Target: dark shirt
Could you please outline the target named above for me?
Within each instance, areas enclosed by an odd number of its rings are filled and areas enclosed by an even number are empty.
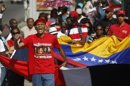
[[[107,34],[109,29],[111,25],[116,24],[117,23],[117,19],[113,18],[111,20],[104,18],[100,23],[103,27],[105,30],[104,29],[106,36]]]

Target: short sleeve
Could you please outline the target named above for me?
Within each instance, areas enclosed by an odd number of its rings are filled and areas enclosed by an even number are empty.
[[[60,45],[56,37],[54,37],[53,47],[54,46],[56,48],[60,48]]]
[[[29,45],[31,41],[31,36],[28,36],[28,37],[22,40],[22,42],[23,42],[25,46]]]

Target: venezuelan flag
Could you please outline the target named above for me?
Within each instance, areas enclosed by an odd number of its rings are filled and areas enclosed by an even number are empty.
[[[100,86],[117,86],[118,83],[118,86],[130,86],[129,81],[129,79],[128,79],[130,75],[128,69],[129,69],[129,65],[121,65],[124,64],[130,64],[130,47],[129,49],[130,43],[130,36],[126,37],[124,40],[120,41],[114,36],[112,36],[108,37],[108,36],[98,39],[91,43],[85,43],[85,45],[84,46],[78,45],[80,44],[74,45],[69,44],[67,43],[72,41],[70,37],[64,36],[62,36],[59,40],[59,41],[61,45],[64,50],[68,60],[68,63],[77,67],[82,67],[80,68],[82,69],[75,69],[69,70],[71,69],[65,70],[59,70],[59,67],[56,66],[55,76],[56,82],[56,86]],[[4,66],[5,66],[13,71],[26,77],[30,79],[31,79],[31,76],[28,71],[28,62],[18,60],[11,58],[13,59],[7,58],[9,57],[1,56],[0,54],[0,60]],[[62,61],[63,60],[56,49],[55,50],[55,57],[60,60]],[[117,64],[115,65],[104,65],[106,64]],[[15,52],[17,53],[13,56],[17,56],[18,52]],[[24,49],[22,53],[26,52],[25,51]],[[21,57],[18,54],[19,58]],[[84,65],[85,67],[84,68],[82,68]],[[25,58],[25,54],[21,54],[24,55]],[[86,67],[86,66],[89,66],[91,67]],[[64,79],[63,77],[64,74]],[[71,83],[74,82],[76,83]],[[63,72],[63,76],[62,74]],[[64,81],[65,79],[65,83]]]
[[[62,47],[63,48],[66,55],[70,62],[71,63],[72,63],[77,66],[77,65],[84,66],[86,65],[91,66],[97,65],[112,64],[130,64],[130,36],[126,37],[124,40],[120,41],[114,36],[108,36],[100,38],[91,43],[85,43],[85,45],[84,46],[78,45],[80,44],[75,45],[71,44],[68,44],[68,42],[71,42],[71,38],[67,36],[62,36],[59,40],[60,43]],[[56,49],[55,51],[57,52]]]

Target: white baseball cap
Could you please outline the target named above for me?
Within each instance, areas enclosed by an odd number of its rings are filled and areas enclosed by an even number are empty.
[[[78,14],[82,14],[82,9],[81,8],[77,8],[76,11]]]
[[[51,34],[57,34],[58,33],[56,28],[54,27],[50,27],[49,32]]]

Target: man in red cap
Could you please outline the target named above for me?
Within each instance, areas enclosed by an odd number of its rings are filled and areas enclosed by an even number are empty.
[[[107,34],[109,29],[111,25],[116,23],[117,21],[117,19],[113,18],[113,9],[112,8],[109,8],[105,9],[105,15],[104,19],[98,24],[102,25],[103,29],[104,27],[105,34]]]
[[[130,25],[127,24],[124,19],[125,15],[125,11],[121,9],[122,10],[118,10],[117,13],[117,20],[118,18],[117,24],[114,24],[110,27],[108,35],[109,34],[110,35],[114,35],[120,40],[124,39],[126,37],[130,34]]]
[[[21,36],[17,34],[15,36],[15,48],[17,49],[22,47],[27,46],[29,50],[29,73],[32,74],[32,80],[33,86],[55,86],[54,73],[55,69],[54,58],[54,53],[53,49],[56,48],[58,48],[60,52],[60,53],[64,59],[64,63],[61,65],[64,66],[66,65],[66,58],[64,53],[59,43],[58,42],[57,38],[55,36],[45,32],[45,25],[46,21],[44,19],[40,18],[35,21],[35,26],[37,33],[38,34],[31,35],[24,39],[23,42],[19,43],[19,44],[17,43],[18,39]]]

